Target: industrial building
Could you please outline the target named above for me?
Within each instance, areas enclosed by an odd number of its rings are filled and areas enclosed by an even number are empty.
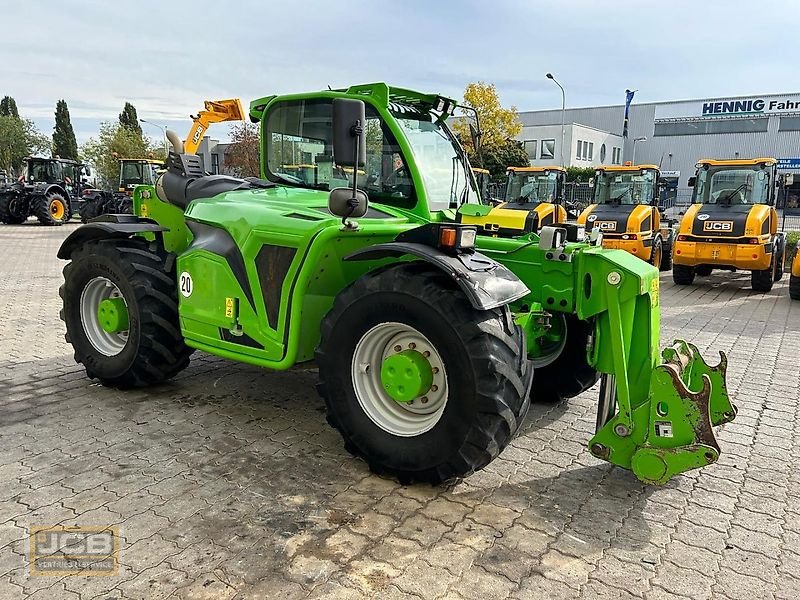
[[[563,139],[563,163],[568,166],[592,166],[618,164],[628,161],[660,165],[664,174],[679,188],[685,188],[700,158],[773,157],[778,158],[780,171],[798,174],[790,194],[800,194],[800,93],[790,93],[646,103],[632,103],[629,113],[629,132],[627,138],[622,138],[624,105],[577,108],[567,108],[563,115],[561,109],[519,112],[523,128],[518,138],[525,145],[532,165],[560,164],[562,148],[561,122],[565,123]]]

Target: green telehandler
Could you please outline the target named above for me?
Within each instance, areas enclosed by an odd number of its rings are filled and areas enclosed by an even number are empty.
[[[678,473],[715,462],[720,452],[712,428],[736,417],[725,386],[726,360],[709,367],[693,345],[678,341],[659,354],[658,270],[625,252],[579,241],[578,227],[563,223],[534,232],[479,233],[476,226],[458,222],[463,211],[485,210],[467,157],[446,122],[457,105],[452,99],[376,83],[311,93],[263,97],[250,103],[250,119],[261,124],[262,179],[204,175],[198,157],[185,153],[179,137],[169,131],[172,150],[156,185],[136,187],[133,215],[107,215],[77,229],[64,242],[57,256],[65,260],[62,315],[77,362],[104,385],[122,388],[160,383],[185,368],[194,349],[279,371],[315,359],[329,423],[341,433],[347,450],[365,460],[373,471],[411,481],[443,482],[471,474],[497,457],[520,428],[532,400],[553,401],[575,396],[601,380],[596,432],[588,443],[592,455],[631,470],[644,482],[662,484]],[[314,180],[302,180],[285,165],[314,164]]]

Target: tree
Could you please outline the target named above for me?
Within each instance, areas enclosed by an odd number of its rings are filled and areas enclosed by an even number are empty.
[[[32,121],[8,115],[0,115],[0,169],[13,173],[19,173],[25,157],[48,150],[50,146],[48,138],[40,133]]]
[[[568,182],[587,183],[595,174],[595,169],[592,167],[577,167],[571,166],[567,168],[567,176],[566,178]]]
[[[164,150],[160,144],[153,146],[150,140],[142,137],[141,132],[137,132],[120,124],[104,122],[100,124],[99,137],[90,139],[82,146],[82,153],[84,160],[93,166],[103,185],[108,186],[116,186],[119,175],[119,158],[148,158],[159,159],[164,158]]]
[[[523,126],[519,120],[516,107],[502,108],[495,85],[482,82],[469,83],[465,89],[463,105],[474,109],[478,116],[482,135],[481,140],[481,149],[488,148],[495,148],[503,146],[507,140],[513,138],[521,132]],[[462,107],[461,111],[465,117],[455,122],[453,128],[471,158],[476,154],[472,144],[469,128],[473,115],[472,111],[466,111]]]
[[[499,145],[487,147],[482,149],[482,166],[490,171],[491,180],[495,182],[501,182],[505,180],[506,176],[506,171],[509,166],[529,166],[529,161],[528,156],[523,146],[522,142],[512,139],[507,139]]]
[[[141,138],[142,130],[138,117],[136,109],[131,103],[126,102],[123,109],[122,113],[119,114],[119,122],[122,127],[127,128],[137,133]]]
[[[0,116],[10,116],[15,118],[19,118],[19,114],[15,100],[9,96],[4,96],[0,102]]]
[[[225,152],[225,167],[232,169],[239,177],[258,177],[260,173],[259,148],[259,129],[257,124],[245,121],[231,125],[229,133],[231,142]]]
[[[78,150],[77,143],[71,122],[68,107],[66,101],[62,99],[57,102],[55,113],[55,124],[52,138],[53,142],[53,154],[62,158],[66,158],[76,160],[78,157]]]

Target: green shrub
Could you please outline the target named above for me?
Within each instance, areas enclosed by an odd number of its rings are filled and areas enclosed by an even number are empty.
[[[786,260],[785,264],[787,269],[789,268],[796,252],[796,246],[800,238],[800,231],[788,231],[786,239]]]

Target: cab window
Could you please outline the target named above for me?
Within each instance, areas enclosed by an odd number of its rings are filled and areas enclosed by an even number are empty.
[[[333,159],[332,120],[332,99],[287,101],[276,105],[267,113],[262,140],[263,150],[267,158],[265,169],[267,178],[274,182],[299,187],[328,191],[334,188],[351,186],[353,179],[353,168],[336,165]],[[416,202],[415,190],[403,156],[395,139],[372,106],[366,105],[366,133],[367,155],[366,164],[358,169],[358,187],[368,193],[372,201],[403,207],[413,207]]]

